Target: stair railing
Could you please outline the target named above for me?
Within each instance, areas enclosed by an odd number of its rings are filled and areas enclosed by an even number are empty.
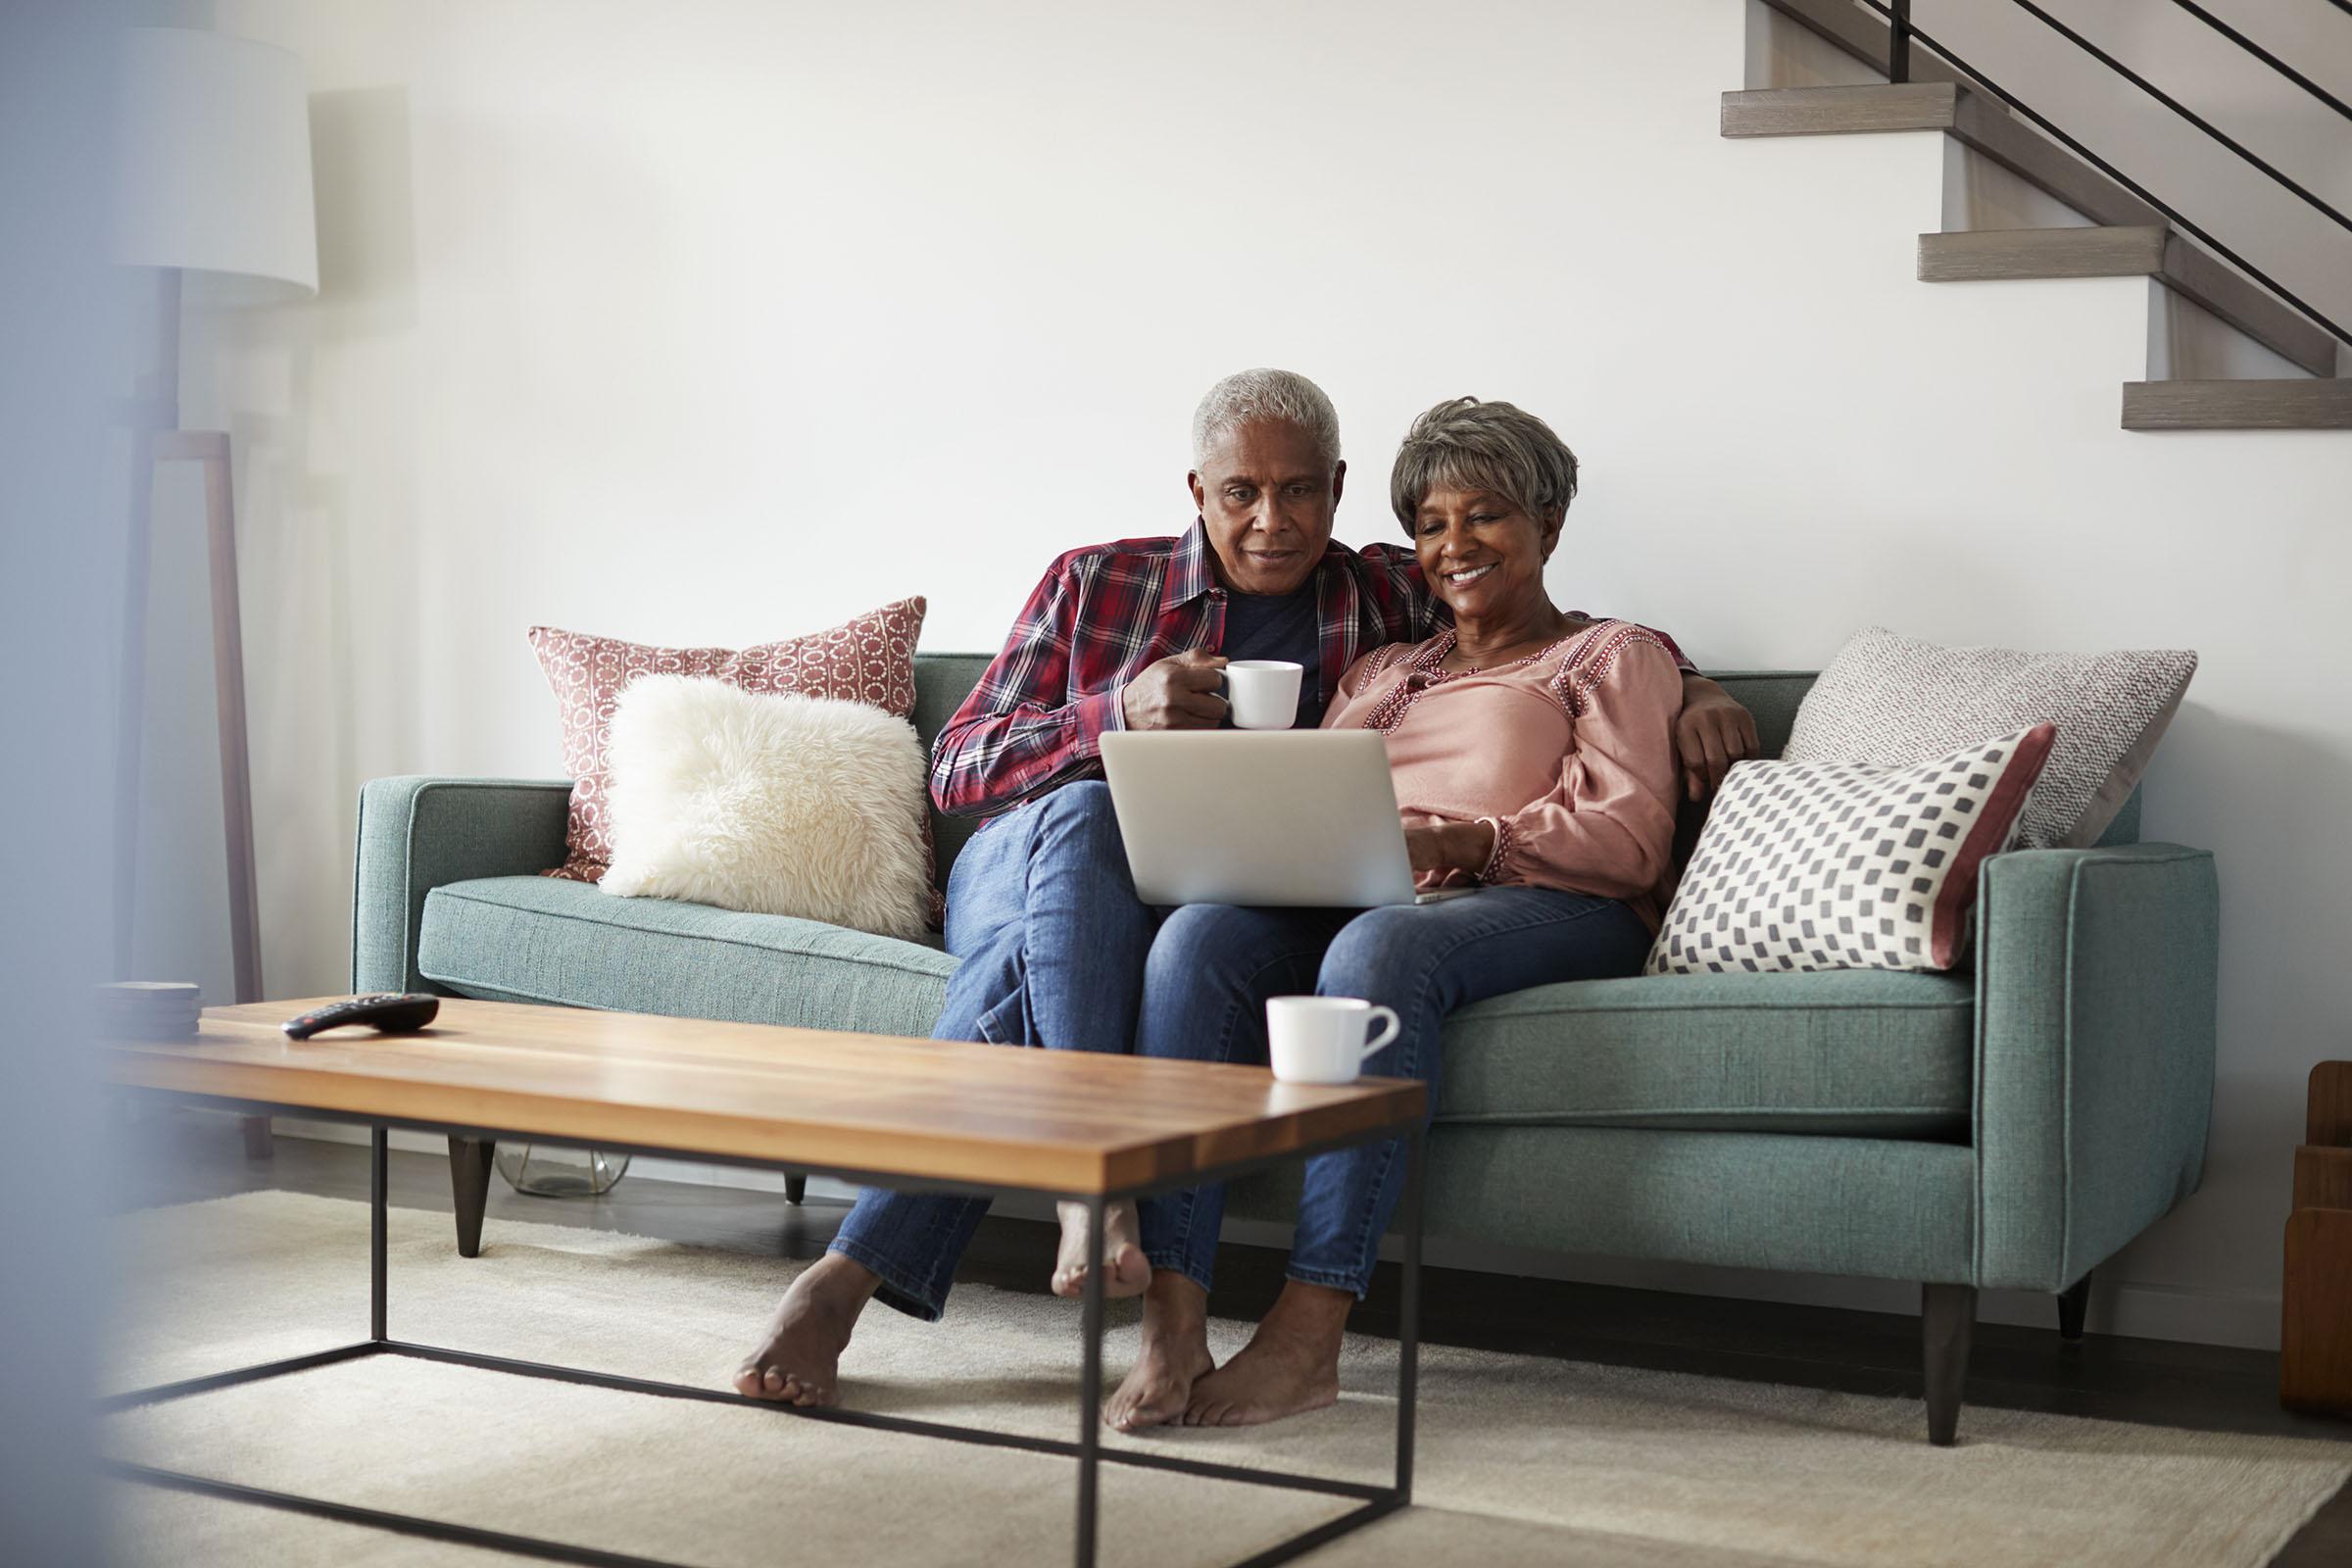
[[[1898,85],[1911,79],[1911,45],[1914,40],[1936,53],[1956,71],[2160,213],[2172,223],[2345,344],[2352,345],[2352,332],[2341,326],[2034,108],[2000,85],[1911,21],[1912,0],[1858,0],[1889,24],[1888,80]],[[2352,232],[2352,220],[2032,0],[2010,1],[2345,229]],[[2172,1],[2351,122],[2352,108],[2190,0]],[[2329,0],[2337,8],[2352,16],[2352,0]]]

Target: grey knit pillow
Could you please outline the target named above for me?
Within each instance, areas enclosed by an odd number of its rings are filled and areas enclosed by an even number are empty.
[[[2081,847],[2094,844],[2134,790],[2196,667],[2196,653],[2183,650],[2118,651],[2093,655],[2029,653],[1996,648],[1949,648],[1872,627],[1855,634],[1821,674],[1799,708],[1783,759],[1789,760],[1858,762],[1896,767],[1921,762],[1994,736],[2045,721],[2057,725],[2056,743],[2018,831],[2018,848]]]

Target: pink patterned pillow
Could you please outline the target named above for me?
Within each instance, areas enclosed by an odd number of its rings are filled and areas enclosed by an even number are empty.
[[[528,635],[559,704],[565,768],[573,776],[564,864],[546,874],[587,882],[602,880],[612,855],[607,807],[610,726],[619,693],[641,675],[655,672],[715,677],[748,692],[835,698],[869,704],[899,717],[911,716],[915,697],[912,658],[927,607],[922,597],[896,602],[822,632],[743,650],[659,648],[541,626]]]

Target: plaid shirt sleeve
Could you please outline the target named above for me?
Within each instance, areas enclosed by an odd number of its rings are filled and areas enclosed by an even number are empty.
[[[1450,613],[1426,585],[1413,550],[1387,544],[1366,545],[1358,554],[1368,568],[1362,575],[1364,590],[1389,641],[1423,642],[1450,623]],[[1684,674],[1698,673],[1670,635],[1653,628],[1642,627],[1664,647]],[[1606,618],[1576,612],[1580,619]]]
[[[1073,666],[1080,659],[1077,622],[1082,584],[1072,557],[1057,560],[1024,605],[1004,647],[934,742],[930,781],[934,803],[944,815],[984,815],[999,813],[1046,790],[1098,758],[1102,732],[1124,727],[1118,687],[1072,698]]]
[[[1382,628],[1380,641],[1417,643],[1427,639],[1451,622],[1447,610],[1427,587],[1412,549],[1378,543],[1363,547],[1356,555],[1366,569],[1357,575],[1368,607]]]

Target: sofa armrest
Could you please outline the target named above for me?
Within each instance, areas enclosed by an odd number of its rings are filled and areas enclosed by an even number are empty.
[[[2070,1286],[2196,1189],[2204,1157],[2215,1071],[2219,888],[2211,853],[2173,844],[2011,853],[1986,861],[1980,888],[1974,1122],[1978,1199],[1975,1267],[1978,1285],[2056,1291]]]
[[[434,886],[474,878],[537,873],[564,862],[570,782],[405,776],[370,780],[362,789],[358,826],[351,981],[354,993],[436,991],[416,969],[417,928],[426,895]]]

